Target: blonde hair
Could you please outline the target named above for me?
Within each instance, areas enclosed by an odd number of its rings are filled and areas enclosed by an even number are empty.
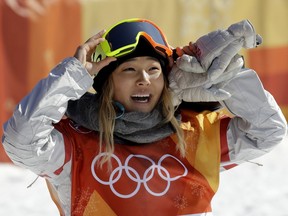
[[[106,152],[105,156],[101,159],[100,166],[102,166],[105,162],[109,162],[112,155],[114,151],[114,140],[113,133],[115,124],[116,114],[115,109],[112,102],[112,98],[114,90],[111,75],[103,87],[103,89],[100,101],[99,118],[99,130],[100,136],[99,134],[100,141],[99,139],[100,152]],[[186,146],[184,138],[184,134],[179,122],[174,116],[175,110],[173,104],[172,105],[171,93],[168,87],[168,82],[165,78],[164,87],[162,92],[161,101],[159,101],[163,104],[162,109],[163,114],[165,117],[164,122],[166,123],[170,122],[177,136],[178,140],[176,147],[177,151],[179,151],[181,156],[184,157],[185,155],[185,148]]]

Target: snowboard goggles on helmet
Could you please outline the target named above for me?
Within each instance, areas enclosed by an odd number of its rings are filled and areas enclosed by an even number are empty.
[[[95,52],[92,56],[92,60],[95,62],[99,61],[107,56],[114,57],[120,57],[130,53],[136,48],[139,41],[140,36],[144,37],[153,47],[156,51],[164,57],[170,56],[172,55],[172,51],[169,46],[165,36],[159,27],[149,20],[141,19],[130,19],[124,20],[111,27],[102,37],[106,39],[98,45]]]

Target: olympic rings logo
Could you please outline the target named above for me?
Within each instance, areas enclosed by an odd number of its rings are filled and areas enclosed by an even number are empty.
[[[111,173],[107,182],[99,178],[95,171],[95,166],[98,160],[102,157],[108,153],[101,153],[94,158],[91,165],[91,170],[92,174],[96,181],[104,185],[109,186],[112,192],[117,196],[121,198],[130,198],[138,193],[142,184],[147,192],[154,196],[162,196],[166,194],[170,187],[171,182],[175,181],[182,177],[186,176],[188,172],[187,168],[184,165],[179,159],[171,155],[167,154],[163,155],[156,164],[153,160],[146,156],[142,155],[134,155],[132,154],[127,157],[123,166],[120,160],[116,155],[112,154],[112,158],[115,159],[118,165]],[[129,179],[137,184],[135,190],[128,194],[122,194],[114,188],[114,184],[118,182],[121,177],[124,171]],[[184,168],[184,172],[182,174],[172,177],[169,172],[166,168],[162,166],[162,162],[169,157],[175,160],[175,162],[179,164]],[[130,166],[129,167],[129,163],[132,158],[140,158],[149,161],[151,164],[145,171],[142,179],[137,170]],[[148,183],[154,176],[155,172],[157,172],[159,176],[162,180],[166,181],[166,185],[165,189],[161,192],[156,192],[152,191],[148,185]]]

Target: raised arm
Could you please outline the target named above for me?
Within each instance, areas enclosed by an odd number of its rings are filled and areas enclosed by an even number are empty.
[[[12,116],[4,125],[4,130],[2,142],[7,153],[14,163],[30,169],[40,175],[47,175],[53,178],[54,171],[63,166],[65,155],[65,148],[62,134],[53,127],[53,124],[59,122],[65,113],[67,106],[68,100],[77,100],[92,86],[93,80],[92,75],[96,75],[100,69],[115,59],[109,58],[97,63],[91,61],[91,56],[97,45],[105,39],[101,37],[105,31],[101,31],[96,35],[87,40],[83,45],[79,46],[74,56],[66,59],[55,67],[46,78],[40,81],[35,87],[19,104],[16,108]]]
[[[287,128],[287,123],[284,116],[272,95],[264,89],[262,84],[255,71],[248,69],[244,69],[236,75],[224,88],[226,90],[231,94],[231,97],[221,102],[235,117],[230,121],[227,132],[227,155],[222,161],[224,166],[233,163],[239,163],[256,158],[270,151],[274,147],[282,141],[286,134]]]
[[[30,169],[41,176],[43,174],[51,176],[56,169],[63,165],[64,157],[64,147],[62,134],[55,130],[52,124],[60,121],[64,114],[69,100],[75,100],[81,97],[89,88],[92,84],[92,78],[79,61],[75,58],[67,58],[53,69],[47,77],[39,82],[31,92],[19,103],[14,112],[12,117],[4,124],[4,134],[2,140],[5,149],[12,161],[16,164]]]
[[[191,102],[219,102],[229,110],[234,116],[230,121],[224,135],[225,139],[222,139],[222,158],[223,166],[250,160],[260,156],[269,151],[285,137],[287,129],[287,123],[279,107],[270,93],[265,90],[255,71],[244,68],[244,61],[242,57],[237,54],[241,48],[254,48],[262,42],[262,38],[256,34],[253,26],[249,21],[245,20],[238,23],[233,24],[226,30],[217,30],[201,37],[194,43],[190,43],[189,47],[194,51],[192,56],[184,55],[178,58],[169,76],[170,86],[174,94],[173,101],[176,106],[182,101]]]

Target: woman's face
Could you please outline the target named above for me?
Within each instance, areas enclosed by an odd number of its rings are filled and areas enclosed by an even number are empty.
[[[154,58],[146,56],[138,57],[132,58],[119,65],[112,74],[112,80],[114,87],[114,92],[113,99],[121,103],[125,107],[126,111],[130,111],[149,112],[155,107],[159,100],[161,96],[164,85],[164,79],[161,66],[158,60]]]

